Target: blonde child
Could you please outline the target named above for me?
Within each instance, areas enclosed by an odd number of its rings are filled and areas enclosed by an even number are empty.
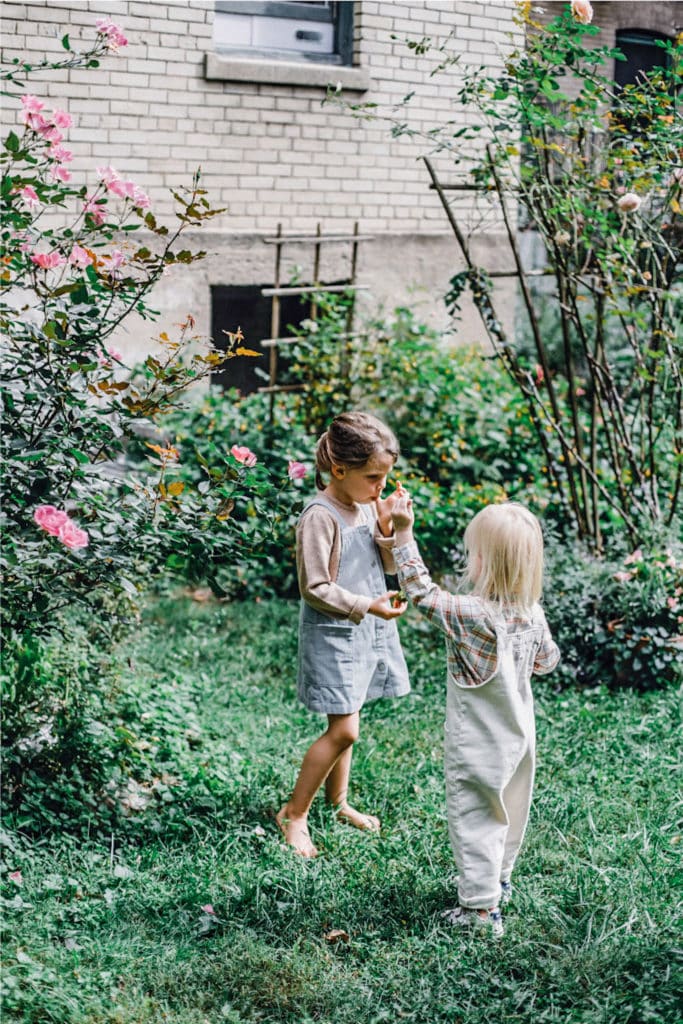
[[[297,572],[302,600],[299,629],[298,696],[308,709],[327,715],[328,727],[306,752],[292,795],[275,818],[288,844],[305,858],[318,855],[310,838],[307,821],[312,800],[324,781],[327,801],[335,808],[338,819],[363,830],[379,831],[379,820],[352,807],[347,799],[353,744],[358,739],[360,710],[367,700],[405,695],[411,687],[395,621],[408,605],[392,601],[397,591],[387,591],[385,572],[394,573],[391,513],[399,492],[381,500],[387,477],[398,456],[398,444],[392,432],[380,421],[367,413],[351,412],[338,416],[317,442],[316,457],[318,495],[304,509],[297,527]]]
[[[551,672],[560,658],[538,600],[542,592],[543,542],[539,520],[523,506],[512,502],[485,507],[472,519],[464,534],[470,595],[456,595],[443,590],[432,581],[414,540],[412,502],[405,491],[394,503],[392,514],[395,531],[395,556],[400,583],[408,598],[445,633],[448,665],[445,735],[445,772],[449,832],[458,872],[458,904],[443,915],[453,926],[490,926],[495,937],[504,934],[500,905],[511,899],[511,875],[526,829],[532,795],[535,764],[535,725],[530,676]]]

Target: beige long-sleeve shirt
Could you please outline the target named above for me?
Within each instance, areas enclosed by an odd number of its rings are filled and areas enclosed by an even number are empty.
[[[337,518],[322,505],[313,505],[304,511],[298,522],[296,533],[296,551],[298,582],[302,598],[314,609],[359,623],[367,613],[372,600],[369,596],[355,594],[336,584],[341,554],[341,529]],[[375,521],[374,540],[380,552],[385,572],[392,574],[396,571],[392,548],[394,544],[393,536],[385,537],[381,534],[373,506],[371,506]],[[325,493],[324,498],[337,509],[348,526],[357,527],[367,522],[365,510],[358,504],[345,505]]]

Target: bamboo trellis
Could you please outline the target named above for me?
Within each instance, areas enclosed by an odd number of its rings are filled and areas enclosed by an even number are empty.
[[[369,289],[367,285],[356,283],[359,243],[371,239],[372,236],[360,234],[357,221],[351,234],[344,233],[324,235],[319,223],[314,234],[283,235],[280,223],[275,236],[265,237],[264,242],[275,246],[274,287],[262,288],[261,295],[271,298],[271,336],[260,341],[261,348],[270,349],[268,385],[257,390],[270,395],[269,423],[273,425],[275,396],[279,393],[303,389],[303,384],[278,384],[278,347],[296,343],[298,338],[280,336],[281,326],[281,297],[296,295],[312,295],[310,319],[315,320],[317,316],[317,305],[315,296],[322,293],[353,293],[354,301],[356,292]],[[313,279],[311,284],[294,287],[282,285],[282,253],[285,246],[294,243],[310,243],[314,244]],[[324,284],[320,280],[321,251],[324,244],[336,244],[351,242],[350,271],[348,281],[342,284]],[[351,336],[355,301],[350,306],[346,323],[346,337]]]

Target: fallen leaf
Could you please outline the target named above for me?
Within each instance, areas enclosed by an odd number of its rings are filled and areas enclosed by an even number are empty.
[[[329,943],[335,943],[341,941],[349,944],[350,939],[349,935],[345,930],[339,929],[334,929],[325,934],[324,939]]]
[[[121,864],[117,864],[113,869],[113,873],[114,877],[121,879],[127,879],[132,878],[134,873],[130,868],[126,866]]]

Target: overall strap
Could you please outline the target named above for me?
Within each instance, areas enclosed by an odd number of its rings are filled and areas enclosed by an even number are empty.
[[[305,512],[314,505],[321,505],[331,512],[339,524],[341,529],[345,530],[350,528],[337,508],[323,496],[317,496],[307,503],[302,513]]]

